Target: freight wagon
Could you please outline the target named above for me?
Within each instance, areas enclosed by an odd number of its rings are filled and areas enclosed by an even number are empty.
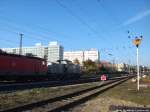
[[[47,63],[45,59],[41,59],[41,58],[25,56],[13,54],[8,54],[4,52],[0,51],[0,80],[26,80],[30,79],[30,80],[34,79],[39,80],[43,78],[46,78],[47,74]]]

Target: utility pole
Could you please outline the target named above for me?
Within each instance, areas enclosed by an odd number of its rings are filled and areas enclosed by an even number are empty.
[[[145,72],[145,66],[143,66],[143,76]]]
[[[115,70],[115,57],[113,60],[113,73]]]
[[[130,70],[131,72],[130,68],[131,64],[130,66],[130,58],[129,60],[128,71],[130,75]]]
[[[19,51],[19,55],[22,55],[22,41],[23,35],[24,34],[20,33],[20,44]]]
[[[141,35],[140,38],[136,37],[133,42],[137,48],[137,89],[139,92],[139,46],[141,43],[143,37]]]
[[[115,70],[115,58],[113,58],[113,55],[110,53],[107,54],[110,56],[112,56],[113,59],[112,60],[112,64],[111,69],[113,73]]]

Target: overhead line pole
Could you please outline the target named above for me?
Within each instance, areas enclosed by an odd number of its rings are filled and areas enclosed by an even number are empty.
[[[19,51],[19,55],[22,55],[22,42],[23,34],[21,32],[20,37],[20,44]]]

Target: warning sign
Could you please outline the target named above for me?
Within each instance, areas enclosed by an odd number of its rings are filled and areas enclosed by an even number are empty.
[[[106,75],[102,75],[101,78],[102,81],[106,81],[107,79]]]

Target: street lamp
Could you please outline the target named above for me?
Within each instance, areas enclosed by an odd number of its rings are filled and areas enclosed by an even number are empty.
[[[142,38],[144,37],[140,36],[139,39],[137,36],[133,41],[133,42],[137,48],[137,89],[139,92],[139,48],[138,50],[140,43],[141,45]]]

